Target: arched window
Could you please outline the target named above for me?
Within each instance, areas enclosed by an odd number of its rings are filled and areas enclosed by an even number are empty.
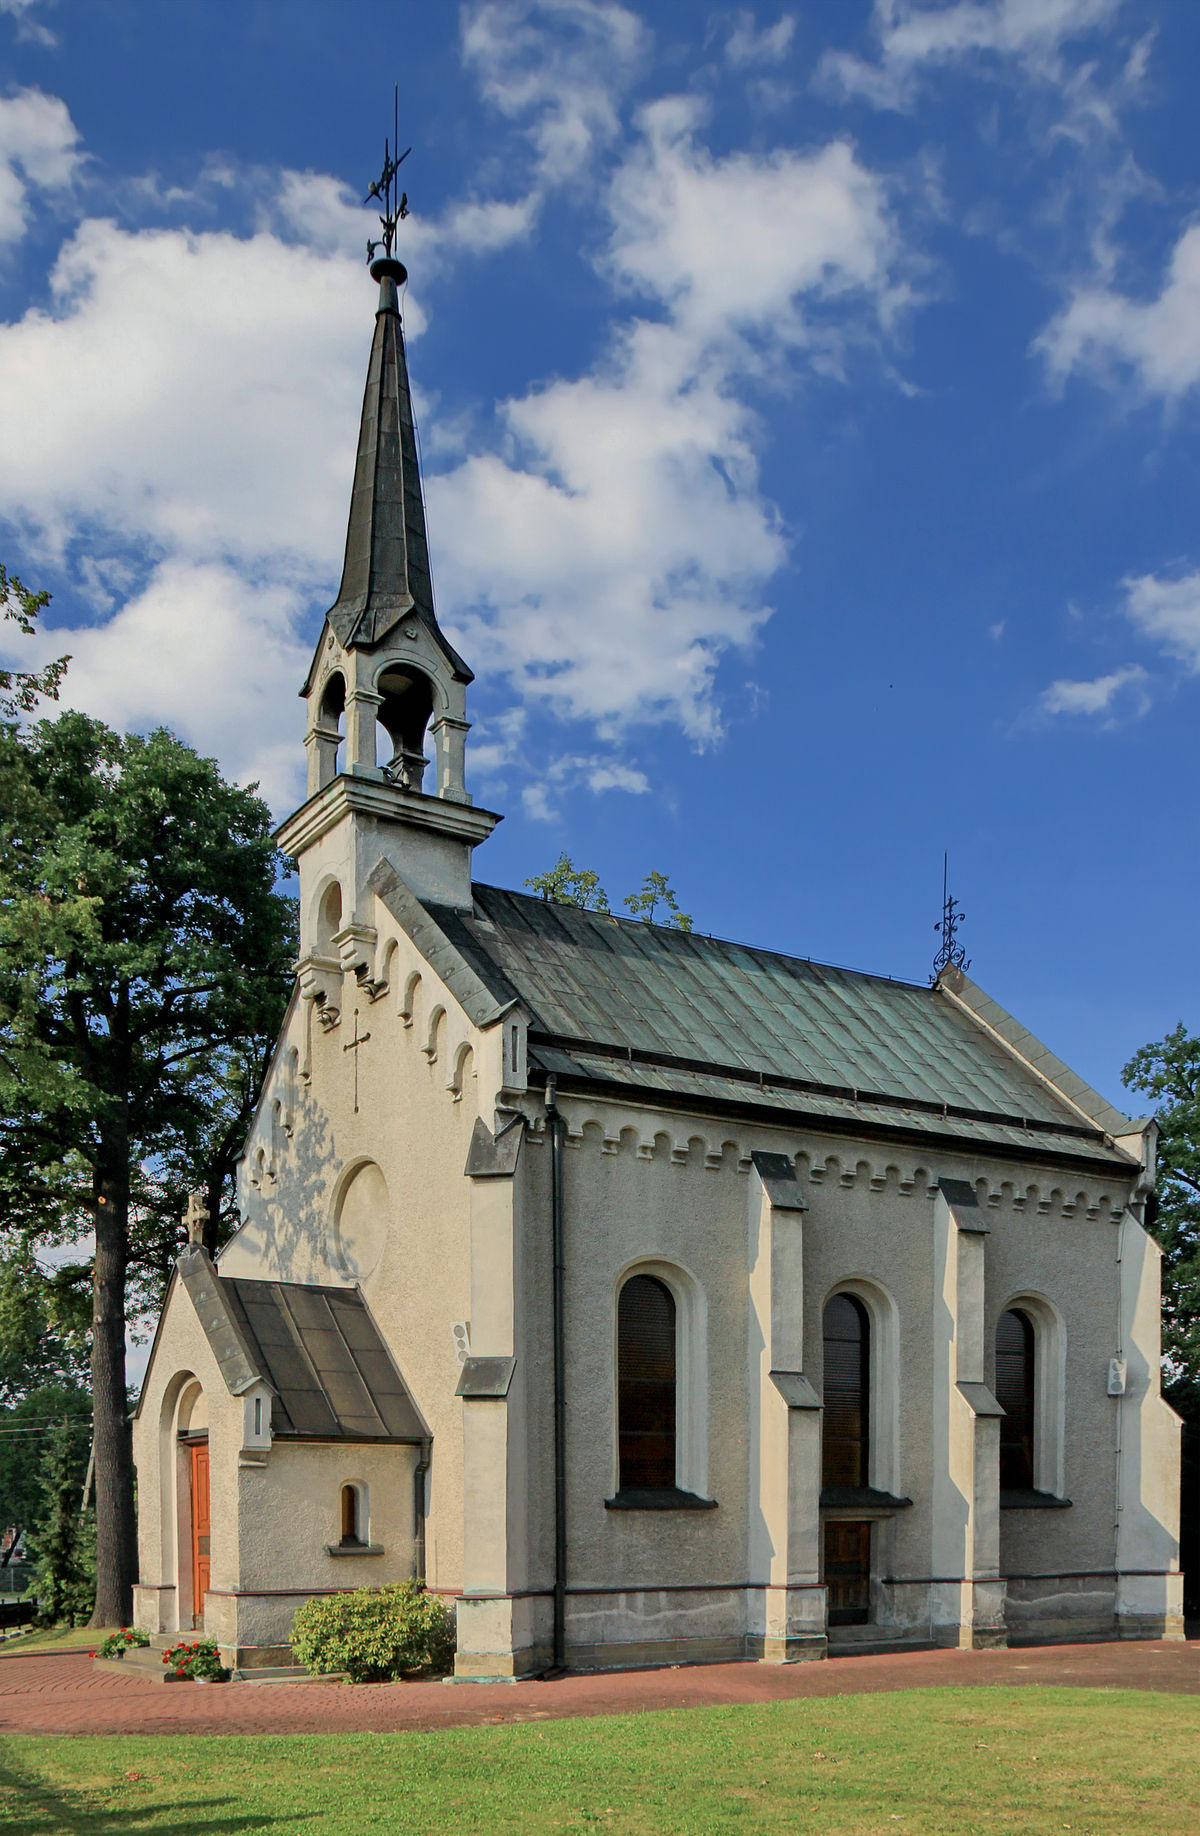
[[[618,1423],[619,1489],[673,1489],[676,1484],[676,1303],[665,1282],[649,1274],[636,1274],[623,1284],[618,1301]]]
[[[822,1482],[825,1487],[866,1487],[870,1481],[870,1324],[866,1308],[856,1296],[840,1292],[829,1299],[823,1314],[824,1364]]]
[[[1014,1308],[1001,1313],[997,1326],[995,1396],[1006,1413],[1000,1422],[1000,1486],[1002,1491],[1026,1491],[1034,1489],[1035,1351],[1035,1332],[1033,1322],[1024,1311]]]
[[[362,1501],[359,1487],[353,1484],[343,1484],[340,1493],[340,1541],[342,1546],[362,1544],[367,1540],[362,1533],[365,1528],[362,1522]]]

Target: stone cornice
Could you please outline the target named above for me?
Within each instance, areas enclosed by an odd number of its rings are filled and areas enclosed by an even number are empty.
[[[277,828],[274,838],[281,850],[293,859],[349,814],[372,817],[379,821],[444,836],[474,846],[488,838],[501,819],[498,814],[469,805],[394,786],[381,776],[377,779],[343,773],[309,799]]]

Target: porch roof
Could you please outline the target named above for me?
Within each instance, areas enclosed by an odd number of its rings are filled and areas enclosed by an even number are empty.
[[[272,1409],[272,1432],[275,1437],[419,1442],[429,1437],[406,1386],[358,1290],[217,1275],[217,1280],[252,1362],[276,1394]]]

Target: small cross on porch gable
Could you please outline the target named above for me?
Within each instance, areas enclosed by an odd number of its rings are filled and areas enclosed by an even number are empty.
[[[353,1110],[355,1114],[359,1114],[359,1061],[357,1055],[357,1049],[372,1037],[369,1031],[360,1034],[358,1029],[359,1013],[357,1007],[354,1012],[354,1037],[342,1046],[343,1052],[354,1052],[354,1097]]]

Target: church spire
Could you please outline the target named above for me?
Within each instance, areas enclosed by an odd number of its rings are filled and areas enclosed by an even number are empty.
[[[434,608],[425,514],[398,291],[407,279],[406,267],[391,254],[396,223],[407,214],[407,195],[394,199],[393,187],[400,160],[386,147],[383,173],[368,195],[383,203],[384,253],[371,261],[370,274],[379,284],[379,301],[363,404],[342,578],[336,601],[328,614],[329,625],[344,648],[374,648],[403,618],[416,616],[428,627],[460,681],[469,682],[473,675],[440,631]],[[372,242],[369,254],[381,245]]]

